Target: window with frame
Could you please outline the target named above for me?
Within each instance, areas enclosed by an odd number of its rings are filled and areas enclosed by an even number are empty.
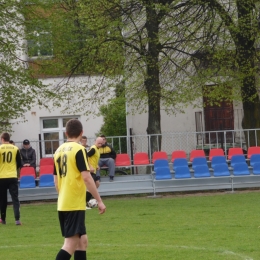
[[[45,58],[52,57],[53,55],[53,44],[50,25],[45,26],[44,28],[39,26],[32,23],[27,28],[27,42],[28,56],[31,58],[38,58],[40,57]]]
[[[44,157],[52,156],[60,145],[66,141],[65,128],[67,122],[71,119],[78,119],[77,115],[76,117],[69,116],[71,117],[61,117],[45,118],[41,118],[41,129],[42,149],[42,153]]]

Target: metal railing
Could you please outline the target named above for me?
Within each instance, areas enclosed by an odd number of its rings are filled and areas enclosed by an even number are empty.
[[[151,145],[151,138],[156,139],[154,140],[158,151],[161,146],[161,151],[165,151],[168,155],[170,160],[173,150],[185,150],[188,159],[191,151],[195,149],[203,149],[206,153],[213,148],[223,148],[226,155],[229,148],[232,147],[241,147],[246,154],[248,147],[253,146],[260,146],[260,129],[247,129],[236,130],[201,132],[184,132],[164,133],[160,135],[143,135],[121,136],[108,136],[107,141],[113,146],[117,153],[128,153],[131,159],[133,160],[133,155],[138,152],[147,152],[150,158],[152,158],[150,143]],[[30,140],[31,146],[36,150],[37,164],[38,166],[41,157],[45,157],[52,156],[57,148],[57,143],[61,143],[65,140]],[[93,145],[96,137],[88,137],[88,145]],[[22,141],[16,141],[15,143],[19,148],[22,147]],[[48,151],[44,150],[46,146],[47,141],[48,143]],[[197,138],[199,134],[201,138]]]

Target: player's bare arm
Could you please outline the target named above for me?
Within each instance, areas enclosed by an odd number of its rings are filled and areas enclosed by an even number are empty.
[[[54,175],[54,180],[55,188],[58,194],[59,194],[58,185],[57,175]]]

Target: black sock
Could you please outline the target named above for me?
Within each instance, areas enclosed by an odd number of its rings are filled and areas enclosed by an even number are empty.
[[[69,260],[71,257],[71,255],[66,251],[62,249],[58,252],[58,253],[56,257],[56,260]]]
[[[82,251],[76,250],[74,254],[74,260],[87,260],[87,258],[86,251]]]
[[[89,202],[91,200],[92,196],[93,195],[89,192],[87,192],[86,197],[86,202]]]

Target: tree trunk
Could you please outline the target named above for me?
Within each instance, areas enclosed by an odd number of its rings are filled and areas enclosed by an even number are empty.
[[[147,71],[145,82],[144,82],[148,97],[148,120],[147,135],[161,135],[161,122],[160,106],[161,92],[161,88],[159,80],[159,63],[158,65],[159,57],[159,38],[158,40],[159,24],[158,19],[153,1],[148,1],[146,9],[146,27],[148,35],[148,42],[146,60],[146,73]],[[150,142],[151,154],[155,151],[161,150],[161,136],[160,136],[158,140],[158,136],[151,136]]]
[[[239,74],[241,78],[241,92],[243,105],[244,115],[242,122],[243,129],[254,129],[260,127],[260,105],[259,96],[256,87],[255,71],[256,71],[255,61],[255,57],[256,53],[254,46],[255,42],[253,23],[252,19],[253,7],[247,0],[243,0],[241,1],[237,1],[238,13],[238,25],[239,29],[237,45],[237,60],[239,67]],[[247,147],[256,145],[256,144],[260,145],[260,134],[256,139],[253,130],[249,135],[245,130],[245,134],[247,145]]]

